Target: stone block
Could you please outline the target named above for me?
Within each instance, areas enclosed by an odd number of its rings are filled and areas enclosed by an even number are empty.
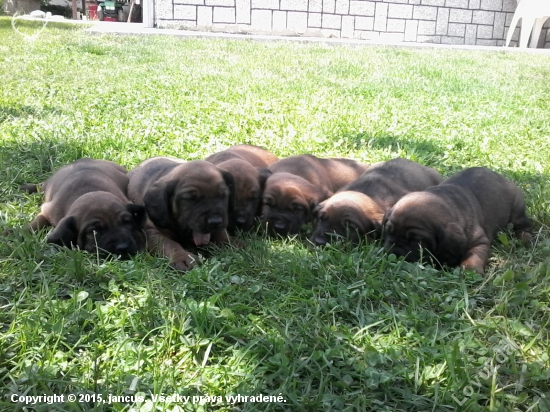
[[[436,23],[432,21],[419,21],[418,24],[417,31],[417,35],[435,35],[436,33]]]
[[[477,34],[477,25],[472,24],[468,24],[466,25],[465,38],[465,44],[470,45],[474,45],[476,44]]]
[[[198,6],[197,9],[197,26],[202,27],[208,27],[212,26],[213,22],[213,12],[212,7],[202,6]]]
[[[374,30],[382,32],[386,31],[386,27],[388,14],[388,4],[379,2],[376,5],[375,11]]]
[[[196,20],[197,18],[197,6],[191,5],[176,5],[178,4],[174,5],[174,19],[179,20]]]
[[[273,31],[285,31],[287,28],[287,12],[285,11],[281,11],[275,10],[277,11],[273,11],[272,18],[272,27]]]
[[[434,6],[444,6],[445,4],[445,0],[421,0],[421,4],[423,5]]]
[[[323,0],[309,0],[308,5],[308,11],[311,12],[321,13],[322,11]]]
[[[174,18],[173,13],[173,4],[171,0],[157,0],[155,3],[155,13],[157,18],[159,19],[163,19],[170,20]]]
[[[350,4],[350,0],[336,0],[335,7],[335,13],[338,14],[347,15],[349,14]]]
[[[234,7],[235,5],[235,0],[205,0],[205,4],[208,6],[215,6],[230,7]]]
[[[462,23],[449,23],[448,28],[448,36],[457,36],[464,37],[465,35],[465,27],[466,25]]]
[[[503,39],[505,38],[504,33],[504,29],[506,17],[506,13],[502,12],[495,12],[495,16],[493,28],[493,38],[499,39]]]
[[[271,31],[272,27],[272,10],[254,10],[254,8],[251,12],[251,28],[262,31]]]
[[[418,6],[414,6],[413,15],[413,19],[418,20],[436,20],[437,18],[437,11],[438,11],[437,7],[417,5]]]
[[[493,26],[478,25],[477,34],[477,39],[492,39],[493,31]]]
[[[304,33],[307,29],[308,17],[308,13],[304,12],[288,12],[287,17],[287,29],[288,29],[294,32],[300,33]]]
[[[476,10],[474,11],[473,12],[472,23],[479,24],[489,25],[493,25],[494,24],[495,12],[491,11]]]
[[[322,28],[340,30],[341,28],[341,17],[343,16],[332,14],[327,14],[323,13],[322,16]]]
[[[404,33],[405,29],[405,21],[407,20],[399,19],[392,19],[388,18],[387,23],[386,31],[389,32],[395,32]]]
[[[279,0],[251,0],[251,8],[254,9],[263,9],[278,10],[279,8]]]
[[[474,13],[470,10],[454,9],[450,9],[449,18],[449,22],[460,23],[472,23],[472,13]]]
[[[355,16],[355,29],[357,30],[372,31],[374,27],[374,17]]]
[[[455,8],[461,8],[468,9],[469,7],[469,0],[446,0],[445,5],[446,7]],[[450,44],[454,44],[452,43],[447,43]]]
[[[325,13],[331,14],[335,13],[335,0],[323,0],[323,7],[322,12]]]
[[[321,13],[308,13],[308,27],[319,28],[321,27]]]
[[[469,2],[469,6],[468,8],[472,10],[478,9],[480,8],[481,0],[470,0]]]
[[[235,23],[236,19],[235,8],[233,7],[213,7],[213,23]]]
[[[250,24],[250,19],[251,1],[249,0],[236,0],[236,23],[239,24]]]
[[[350,0],[350,15],[367,16],[374,16],[375,12],[375,2],[371,1],[362,1]]]
[[[515,11],[517,7],[517,0],[503,0],[503,4],[502,11],[507,12],[515,12]]]
[[[407,20],[405,26],[405,32],[404,41],[416,42],[417,40],[417,35],[418,23],[420,23],[416,20]]]
[[[392,18],[411,19],[413,14],[413,8],[414,6],[406,4],[407,5],[395,4],[390,3],[389,5],[388,12],[388,18]]]
[[[347,15],[349,16],[342,16],[342,20],[341,37],[346,38],[353,38],[354,36],[355,16],[351,16]]]
[[[503,9],[503,0],[481,0],[481,4],[480,7],[482,10],[497,11],[502,11]]]
[[[449,21],[450,9],[446,8],[439,8],[438,10],[438,14],[436,24],[436,34],[439,35],[445,35],[447,34],[448,26]]]
[[[281,0],[280,3],[280,10],[299,11],[308,11],[308,1],[306,0]]]

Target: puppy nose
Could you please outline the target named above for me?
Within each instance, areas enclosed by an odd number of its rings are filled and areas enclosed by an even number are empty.
[[[322,236],[314,236],[312,239],[313,243],[318,246],[322,246],[327,244],[326,238]]]
[[[218,215],[216,215],[208,217],[206,222],[209,228],[215,228],[220,227],[223,223],[223,219],[222,217]]]
[[[278,220],[273,223],[273,225],[274,229],[279,230],[284,230],[287,228],[287,224],[286,222],[281,220]]]
[[[128,253],[128,252],[130,249],[130,245],[128,242],[125,242],[117,244],[115,250],[116,254],[123,254]]]

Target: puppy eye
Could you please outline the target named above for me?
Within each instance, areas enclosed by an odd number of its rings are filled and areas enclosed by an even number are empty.
[[[126,225],[130,225],[133,224],[133,220],[132,217],[128,216],[123,216],[121,220],[122,224]]]
[[[291,208],[293,208],[291,209],[297,212],[303,211],[303,209],[304,209],[302,205],[298,204],[293,204]]]
[[[190,192],[188,192],[184,193],[181,197],[182,200],[194,200],[198,199],[198,193],[194,191]]]
[[[264,205],[267,206],[271,207],[273,204],[273,200],[270,198],[264,198],[263,201]]]

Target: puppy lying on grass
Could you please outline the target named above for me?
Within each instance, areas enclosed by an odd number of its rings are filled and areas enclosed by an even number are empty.
[[[324,245],[330,241],[331,234],[336,234],[356,243],[365,238],[376,239],[381,235],[382,223],[385,212],[406,194],[412,191],[418,191],[438,184],[444,179],[436,170],[406,159],[399,158],[374,164],[356,180],[348,185],[331,197],[319,204],[313,211],[314,223],[314,229],[310,241],[317,245]]]
[[[47,238],[47,242],[68,247],[76,247],[92,253],[121,255],[127,257],[143,249],[145,245],[145,237],[143,230],[146,216],[144,207],[133,204],[129,201],[126,195],[128,180],[126,169],[110,161],[91,159],[80,159],[69,165],[63,167],[43,183],[42,188],[45,198],[40,214],[35,217],[28,226],[33,231],[54,225],[54,229]],[[38,186],[34,184],[22,185],[22,189],[32,193],[38,191]]]
[[[270,233],[275,233],[281,235],[298,234],[303,224],[311,222],[313,209],[322,201],[329,197],[340,188],[358,178],[364,171],[368,169],[369,165],[349,159],[339,158],[318,158],[312,155],[296,155],[280,160],[269,167],[273,174],[267,178],[263,195],[262,224],[267,227]]]
[[[398,256],[404,256],[407,261],[419,261],[422,248],[426,249],[438,262],[452,267],[457,266],[483,274],[488,261],[491,244],[497,232],[512,223],[516,237],[527,243],[532,242],[531,224],[526,215],[524,196],[514,183],[495,172],[483,167],[474,167],[460,172],[449,178],[439,185],[417,192],[410,193],[398,201],[386,214],[384,219],[385,249]]]

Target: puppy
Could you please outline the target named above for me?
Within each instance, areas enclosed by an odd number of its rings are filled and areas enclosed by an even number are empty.
[[[314,227],[310,241],[317,245],[324,245],[329,242],[331,234],[337,234],[353,242],[357,243],[366,236],[371,239],[375,239],[380,236],[382,228],[382,222],[385,212],[407,193],[422,190],[428,187],[439,184],[444,178],[435,170],[406,159],[398,158],[385,162],[380,162],[373,165],[358,179],[346,186],[341,191],[319,204],[313,211]]]
[[[206,160],[231,173],[234,178],[236,191],[235,204],[234,208],[230,214],[229,218],[228,231],[233,232],[237,229],[247,231],[253,228],[255,217],[259,216],[261,198],[265,184],[267,178],[272,172],[266,167],[279,159],[277,157],[264,149],[255,146],[245,145],[238,145],[221,152],[209,156]]]
[[[313,209],[322,201],[329,197],[343,186],[358,178],[369,166],[365,164],[349,159],[337,158],[323,159],[310,155],[297,155],[280,160],[269,167],[273,174],[267,179],[262,200],[263,204],[261,221],[271,234],[287,235],[299,233],[301,226],[311,221]]]
[[[258,146],[243,144],[233,146],[223,151],[211,155],[205,159],[207,161],[217,165],[228,160],[240,159],[248,163],[254,167],[262,168],[266,168],[279,160],[277,156],[263,148]]]
[[[130,203],[126,195],[128,180],[126,169],[110,161],[90,159],[81,159],[60,169],[44,183],[42,189],[45,195],[45,201],[40,212],[29,225],[30,230],[37,230],[50,226],[55,227],[47,238],[47,242],[69,247],[74,246],[89,252],[102,254],[109,253],[126,257],[143,249],[145,245],[145,237],[143,231],[146,216],[144,207]],[[31,193],[38,190],[37,185],[25,185],[21,187]]]
[[[386,214],[384,219],[385,249],[410,261],[418,261],[421,256],[421,248],[426,249],[438,262],[452,267],[457,266],[483,274],[488,260],[492,240],[500,229],[505,229],[508,223],[512,223],[515,234],[518,238],[527,243],[532,241],[531,224],[526,215],[524,198],[520,190],[514,183],[497,173],[481,166],[464,170],[449,178],[439,185],[420,192],[412,192],[401,199]]]
[[[225,242],[229,240],[226,230],[228,222],[228,208],[233,207],[235,196],[234,176],[208,162],[199,160],[187,162],[165,157],[155,157],[143,162],[129,173],[128,195],[135,203],[144,205],[148,216],[146,227],[147,247],[149,251],[169,258],[174,269],[185,271],[190,270],[198,261],[197,257],[185,249],[191,246],[199,246],[214,242]]]

